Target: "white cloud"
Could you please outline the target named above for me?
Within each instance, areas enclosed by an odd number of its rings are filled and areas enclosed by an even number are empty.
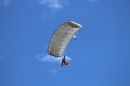
[[[10,4],[10,0],[0,0],[0,6],[6,6]]]
[[[58,9],[63,7],[62,0],[40,0],[39,4],[42,4],[54,9]]]
[[[59,9],[63,8],[63,5],[68,4],[68,1],[66,0],[41,0],[38,2],[40,3],[38,4],[45,5],[50,8],[55,9]]]
[[[44,62],[45,65],[47,61],[49,63],[51,64],[56,63],[60,64],[62,60],[62,57],[59,57],[57,58],[47,54],[48,55],[44,55],[42,52],[41,54],[39,54],[36,56],[34,57],[37,58],[39,61]],[[64,77],[68,78],[70,77],[66,76],[62,70],[65,70],[63,66],[62,68],[59,64],[58,66],[54,65],[51,65],[47,66],[47,68],[48,72],[52,74],[53,76],[58,77]],[[70,61],[72,59],[70,57],[66,56],[66,61]],[[49,67],[49,71],[48,69]],[[48,64],[47,63],[47,65],[48,65]]]
[[[63,71],[61,70],[64,70],[64,67],[61,67],[61,63],[63,55],[62,57],[58,57],[58,58],[52,56],[48,54],[42,53],[39,54],[34,57],[38,59],[38,61],[45,63],[43,64],[48,66],[44,66],[46,67],[49,72],[50,73],[56,77],[67,77],[68,78],[68,76],[66,76],[63,72],[62,74]],[[66,61],[68,61],[68,62],[72,60],[71,57],[67,56],[66,57]],[[43,49],[47,50],[47,46],[48,46],[46,43],[44,46],[43,44]],[[60,65],[56,66],[58,65],[54,65],[54,63],[58,63]],[[65,52],[65,51],[64,50],[64,52]],[[50,65],[48,65],[48,64],[49,64]],[[53,64],[53,65],[52,66],[52,64]],[[48,70],[48,69],[49,69],[50,70]]]
[[[44,19],[45,18],[49,15],[50,17],[54,16],[55,12],[59,11],[58,10],[63,8],[64,6],[69,4],[68,1],[69,0],[39,0],[38,4],[39,2],[39,4],[47,7],[48,8],[50,9],[44,10],[45,12],[44,11],[42,15]],[[49,11],[50,10],[52,11]],[[47,11],[47,12],[46,13],[46,11]]]
[[[48,54],[46,55],[40,54],[36,56],[37,59],[38,57],[39,61],[47,62],[60,63],[61,63],[62,59],[62,57],[58,57],[58,58],[52,56]],[[66,56],[66,61],[70,61],[72,59],[70,57]]]

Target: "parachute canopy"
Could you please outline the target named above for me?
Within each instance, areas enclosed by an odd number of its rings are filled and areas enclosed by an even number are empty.
[[[77,31],[82,27],[81,25],[77,23],[72,21],[67,21],[69,22],[65,22],[59,26],[53,35],[50,41],[48,48],[48,54],[49,54],[55,57],[61,57],[64,51],[64,50],[66,47],[71,38],[72,36],[73,38],[73,36],[76,32]]]

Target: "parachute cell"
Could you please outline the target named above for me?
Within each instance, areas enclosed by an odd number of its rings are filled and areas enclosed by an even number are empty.
[[[81,25],[77,23],[72,21],[67,21],[69,22],[65,22],[59,26],[57,30],[55,32],[50,41],[48,48],[48,54],[49,54],[56,57],[61,57],[64,51],[64,50],[66,47],[71,38],[72,36],[73,38],[73,36],[82,26]]]

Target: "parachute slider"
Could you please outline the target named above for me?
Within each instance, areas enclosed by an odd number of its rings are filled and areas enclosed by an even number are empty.
[[[77,38],[74,34],[73,37],[75,41]]]

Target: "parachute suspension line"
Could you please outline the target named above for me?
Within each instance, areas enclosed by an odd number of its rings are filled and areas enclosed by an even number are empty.
[[[66,49],[64,49],[62,56],[66,55]]]
[[[66,55],[66,51],[67,47],[65,47],[63,52],[62,56]],[[66,36],[65,36],[66,38],[68,37]]]

